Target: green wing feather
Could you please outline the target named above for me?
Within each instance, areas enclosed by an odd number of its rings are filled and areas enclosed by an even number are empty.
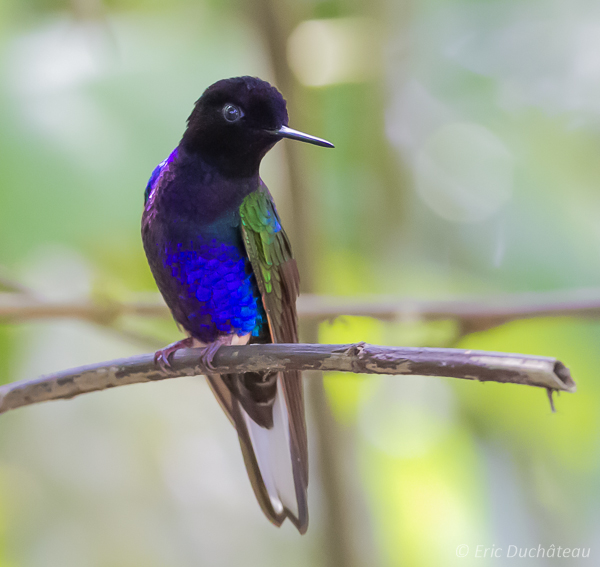
[[[299,275],[288,238],[281,226],[280,220],[272,198],[266,186],[261,182],[260,188],[245,198],[240,207],[240,212],[244,242],[261,294],[273,343],[298,343],[296,301],[299,294]],[[294,476],[298,501],[299,513],[297,518],[291,514],[287,514],[302,534],[306,530],[308,521],[306,490],[308,482],[308,453],[301,374],[298,370],[281,373],[290,426],[290,443],[293,455]],[[274,522],[279,520],[272,518]]]
[[[288,238],[281,226],[280,220],[271,196],[266,187],[262,184],[257,191],[252,193],[245,198],[240,208],[240,213],[245,244],[261,293],[268,318],[272,339],[276,343],[298,341],[297,330],[297,320],[295,303],[299,293],[299,275]]]

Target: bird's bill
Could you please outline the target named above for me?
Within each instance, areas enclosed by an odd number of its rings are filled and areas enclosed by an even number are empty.
[[[334,148],[333,144],[323,139],[309,135],[286,126],[282,126],[276,130],[272,130],[269,132],[281,138],[287,138],[304,142],[324,147]]]

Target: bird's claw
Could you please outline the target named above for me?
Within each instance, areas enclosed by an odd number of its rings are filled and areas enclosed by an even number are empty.
[[[164,373],[168,373],[171,368],[171,364],[169,360],[169,355],[165,354],[164,350],[160,350],[155,353],[154,358],[154,364]]]
[[[212,362],[218,350],[222,346],[220,342],[216,342],[207,346],[202,349],[203,351],[200,357],[200,361],[205,368],[210,372],[214,372],[215,368]]]
[[[171,372],[172,368],[170,359],[176,351],[185,348],[190,348],[193,343],[193,338],[187,338],[171,344],[155,352],[154,359],[154,363],[163,373],[168,374]]]
[[[193,338],[189,337],[180,341],[173,343],[162,349],[157,351],[154,356],[154,364],[164,373],[169,375],[172,370],[171,362],[170,360],[174,353],[179,350],[185,348],[190,348],[194,346],[194,342]],[[202,348],[202,352],[200,356],[200,362],[208,373],[215,373],[215,368],[212,362],[217,352],[222,345],[227,343],[222,340],[218,340]]]

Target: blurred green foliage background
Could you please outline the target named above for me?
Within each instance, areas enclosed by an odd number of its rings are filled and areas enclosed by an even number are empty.
[[[599,287],[600,278],[600,4],[586,0],[398,1],[152,0],[0,0],[0,263],[35,291],[51,298],[127,299],[134,292],[155,291],[138,236],[145,184],[153,168],[177,145],[192,105],[208,85],[221,78],[249,73],[274,82],[289,100],[291,126],[333,141],[335,151],[282,143],[265,158],[262,175],[275,197],[298,254],[306,290],[336,295],[381,294],[441,299],[457,295]],[[410,321],[390,323],[366,318],[343,318],[319,327],[322,342],[364,341],[393,345],[453,346],[555,356],[571,368],[579,393],[557,399],[558,414],[551,414],[543,392],[523,387],[421,378],[328,376],[324,384],[339,431],[331,433],[345,476],[339,480],[347,522],[331,527],[323,512],[328,496],[320,477],[319,455],[312,455],[311,528],[303,539],[288,524],[276,531],[263,517],[247,481],[235,434],[201,378],[125,388],[20,410],[0,417],[0,567],[132,567],[345,564],[327,552],[330,535],[340,528],[353,565],[388,566],[509,565],[511,558],[476,558],[475,547],[585,547],[600,555],[600,387],[598,383],[600,322],[565,318],[528,320],[461,337],[453,322],[423,323],[416,312]],[[77,365],[145,352],[152,348],[83,321],[59,320],[0,326],[0,375],[6,383]],[[127,321],[128,326],[166,343],[179,335],[171,322]],[[532,558],[527,565],[576,565],[578,559]],[[311,450],[317,433],[309,410]],[[466,558],[455,555],[460,544],[471,547]]]

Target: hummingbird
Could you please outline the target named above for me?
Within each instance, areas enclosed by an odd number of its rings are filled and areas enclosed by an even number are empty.
[[[142,220],[142,239],[148,262],[159,289],[174,318],[187,337],[156,352],[154,362],[164,371],[169,372],[171,355],[181,348],[199,347],[211,389],[237,432],[245,464],[254,493],[267,518],[279,527],[287,517],[303,535],[307,528],[308,450],[301,373],[297,371],[250,372],[224,375],[211,372],[214,355],[222,345],[235,345],[298,342],[296,302],[299,292],[299,276],[296,261],[270,192],[258,174],[261,160],[280,139],[287,138],[325,147],[334,147],[330,142],[289,128],[286,101],[277,89],[259,78],[246,76],[221,80],[208,87],[194,105],[181,141],[172,153],[154,169],[145,191],[145,204]]]

